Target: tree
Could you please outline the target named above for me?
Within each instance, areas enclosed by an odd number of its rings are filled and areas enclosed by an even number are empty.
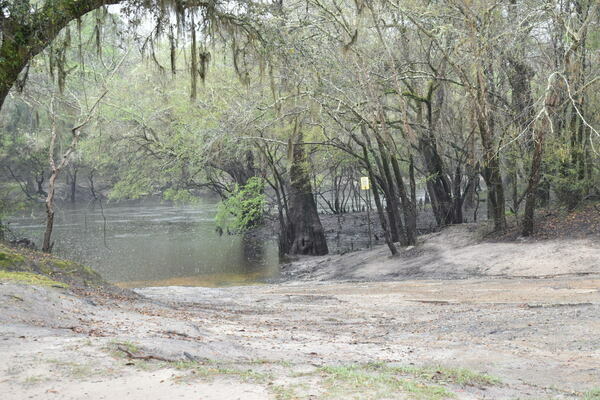
[[[95,109],[106,93],[105,91],[84,115],[80,122],[71,129],[71,143],[58,161],[55,158],[56,145],[59,134],[57,130],[57,117],[55,111],[54,97],[51,100],[49,111],[50,117],[52,121],[52,125],[50,143],[48,152],[51,172],[48,187],[48,193],[45,200],[46,210],[46,226],[41,251],[51,253],[54,244],[51,240],[54,222],[55,208],[55,194],[56,182],[63,169],[68,166],[71,156],[76,149],[82,130],[91,120]]]
[[[157,23],[155,30],[156,35],[167,32],[170,36],[172,56],[170,61],[175,62],[175,45],[171,17],[175,15],[177,29],[189,30],[193,41],[191,49],[191,81],[195,88],[198,75],[204,78],[209,57],[207,53],[198,54],[196,31],[202,28],[207,37],[220,31],[222,39],[229,33],[232,37],[248,35],[252,37],[249,26],[244,19],[244,12],[248,13],[269,11],[269,7],[249,7],[246,1],[235,2],[215,0],[173,0],[167,1],[159,0],[45,0],[40,3],[27,0],[8,0],[0,4],[0,25],[2,33],[0,37],[0,110],[10,90],[18,80],[21,73],[35,56],[39,54],[56,39],[59,33],[73,21],[78,21],[89,12],[109,5],[124,4],[122,11],[138,24],[141,12],[152,13]],[[243,54],[248,48],[240,49],[234,44],[234,54]],[[197,16],[202,18],[201,22],[196,21]],[[149,37],[151,48],[153,38]],[[192,90],[192,99],[196,90]],[[100,37],[98,26],[98,41]],[[98,49],[102,45],[98,42]],[[26,79],[26,74],[21,79]]]
[[[0,22],[2,30],[2,36],[0,44],[0,110],[3,105],[7,95],[14,84],[19,79],[19,75],[30,61],[50,44],[69,23],[82,17],[89,12],[106,5],[119,3],[123,0],[69,0],[45,1],[41,4],[32,4],[27,0],[15,0],[0,4]]]
[[[323,228],[319,216],[311,185],[308,165],[303,137],[302,124],[296,120],[294,124],[294,132],[291,136],[288,147],[291,158],[289,173],[289,197],[288,204],[289,210],[286,236],[287,240],[286,253],[292,254],[315,255],[324,255],[329,252]]]

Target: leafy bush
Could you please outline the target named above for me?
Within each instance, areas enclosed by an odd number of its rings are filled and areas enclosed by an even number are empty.
[[[244,186],[240,186],[236,185],[231,195],[223,201],[219,203],[215,220],[217,225],[220,229],[235,233],[239,233],[260,225],[262,221],[264,211],[267,201],[264,192],[264,179],[257,177],[251,177]]]

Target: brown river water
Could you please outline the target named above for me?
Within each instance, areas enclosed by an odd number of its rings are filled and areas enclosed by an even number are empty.
[[[124,287],[170,286],[220,286],[253,284],[276,279],[279,273],[279,261],[276,241],[248,235],[227,235],[219,236],[215,230],[214,218],[217,204],[208,200],[192,206],[179,206],[160,204],[102,204],[80,204],[59,206],[57,211],[53,238],[55,242],[54,253],[58,256],[74,260],[90,266],[100,273],[105,279]],[[27,210],[9,219],[11,230],[18,236],[31,238],[39,245],[43,234],[45,219],[44,211],[42,207]]]

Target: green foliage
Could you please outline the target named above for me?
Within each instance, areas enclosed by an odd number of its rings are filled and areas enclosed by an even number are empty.
[[[109,194],[109,199],[121,199],[125,198],[130,199],[137,199],[150,194],[149,190],[151,187],[151,179],[144,177],[137,177],[132,174],[127,174],[124,178],[116,183]]]
[[[247,184],[241,187],[236,185],[231,195],[219,204],[215,220],[218,227],[231,232],[242,232],[257,226],[261,223],[267,200],[264,191],[265,181],[261,178],[257,177],[253,177],[248,180]]]
[[[174,188],[168,188],[163,193],[163,198],[164,200],[179,204],[189,204],[198,203],[199,199],[191,194],[189,190]]]
[[[559,201],[562,205],[566,205],[569,209],[573,209],[581,200],[583,195],[592,183],[582,170],[581,166],[574,164],[572,160],[573,152],[567,145],[559,143],[553,143],[547,152],[546,157],[546,163],[550,172],[545,175],[555,192]]]

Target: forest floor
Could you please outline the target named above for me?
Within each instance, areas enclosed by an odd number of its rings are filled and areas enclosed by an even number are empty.
[[[600,236],[593,221],[589,232],[580,235],[518,239],[486,236],[478,225],[456,226],[421,237],[417,246],[402,251],[399,257],[390,258],[383,246],[349,254],[298,260],[283,269],[288,281],[277,284],[223,288],[178,287],[146,288],[131,292],[88,290],[74,283],[68,287],[51,281],[27,281],[0,275],[0,392],[6,400],[29,399],[354,399],[600,399]]]

